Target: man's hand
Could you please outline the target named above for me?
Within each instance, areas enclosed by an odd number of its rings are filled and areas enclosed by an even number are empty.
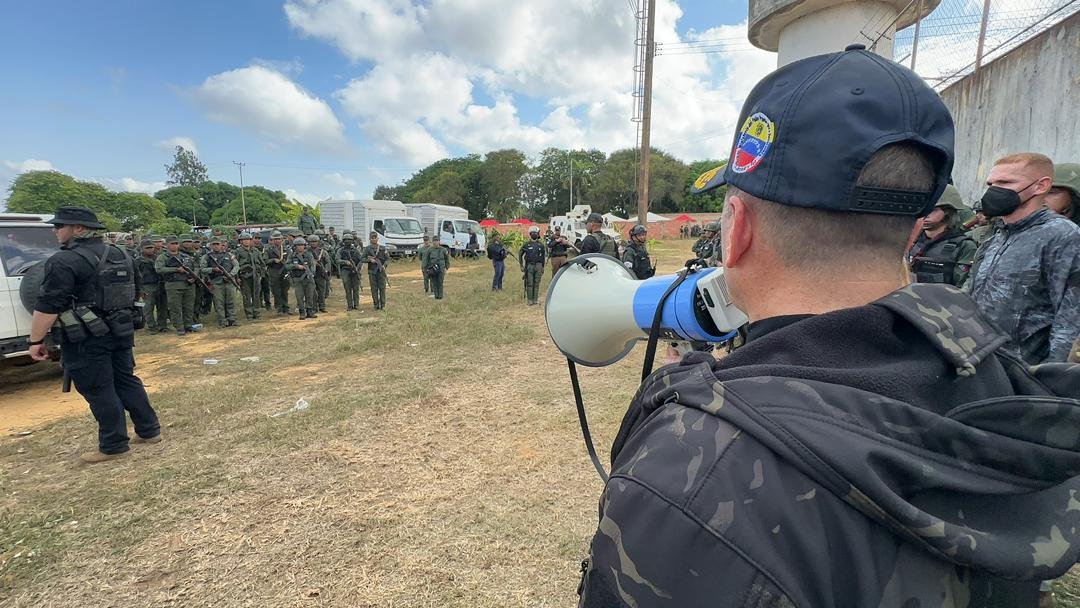
[[[306,266],[301,264],[302,265],[297,265],[297,268],[301,270],[307,270]]]
[[[49,357],[48,350],[45,344],[38,344],[29,346],[29,353],[32,359],[36,361],[46,361]]]

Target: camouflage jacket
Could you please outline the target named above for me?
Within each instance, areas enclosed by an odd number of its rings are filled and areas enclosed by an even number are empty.
[[[375,246],[368,244],[361,251],[361,257],[368,266],[368,274],[386,274],[386,265],[389,261],[389,256],[385,246],[381,245]],[[369,258],[377,260],[379,262],[372,262]]]
[[[360,272],[361,266],[367,260],[355,246],[342,246],[339,250],[337,256],[337,262],[342,272],[356,273]]]
[[[238,270],[240,278],[253,279],[253,273],[259,276],[265,273],[266,260],[262,252],[254,247],[247,249],[241,246],[232,251],[237,259],[239,267]]]
[[[210,252],[204,255],[199,259],[198,273],[210,282],[216,285],[226,283],[225,274],[235,277],[239,269],[239,263],[234,255],[230,251],[226,251],[219,253]]]
[[[663,367],[645,380],[626,415],[612,450],[612,474],[600,501],[600,521],[584,576],[581,606],[760,607],[955,607],[1036,605],[1038,581],[1062,576],[1080,556],[1080,448],[1079,365],[1060,363],[1031,367],[1001,346],[1008,340],[979,316],[972,300],[949,285],[912,284],[872,304],[808,317],[758,336],[720,361],[704,353],[691,353],[679,364]]]
[[[313,272],[321,278],[326,278],[330,276],[331,272],[333,258],[327,250],[321,247],[317,248],[313,246],[308,250],[316,264]]]
[[[428,268],[437,265],[444,271],[450,267],[450,256],[448,250],[441,246],[433,246],[425,249],[421,256],[421,267],[426,270]]]
[[[692,245],[692,251],[701,259],[710,260],[714,254],[715,245],[712,239],[702,237]]]
[[[998,230],[982,244],[976,254],[967,288],[983,315],[1011,339],[1011,347],[1030,363],[1066,361],[1072,344],[1080,333],[1080,228],[1070,221],[1046,209],[1041,209],[1027,218]]]
[[[976,241],[966,233],[958,229],[950,229],[936,239],[927,238],[925,231],[920,233],[907,256],[908,264],[916,282],[925,283],[946,283],[959,287],[967,280],[977,247]]]

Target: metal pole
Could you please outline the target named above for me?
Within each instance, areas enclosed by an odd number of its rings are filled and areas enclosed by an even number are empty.
[[[647,220],[649,197],[649,174],[651,151],[651,145],[650,141],[653,61],[655,50],[654,36],[655,32],[655,14],[656,0],[648,0],[644,76],[644,87],[641,140],[639,153],[640,159],[638,183],[638,222],[645,225]]]
[[[197,225],[196,212],[198,203],[193,201],[193,221],[192,225],[193,229]],[[203,201],[206,200],[202,197],[198,197],[196,201]]]
[[[920,29],[922,17],[923,4],[923,0],[918,0],[916,12],[916,16],[915,29],[913,39],[911,55],[911,61],[910,68],[915,71],[917,52],[920,33]]]
[[[976,54],[974,70],[976,72],[980,69],[981,65],[988,22],[991,0],[984,0],[982,16]]]
[[[242,162],[234,161],[232,162],[237,165],[239,169],[240,176],[241,194],[242,205],[243,223],[246,227],[247,224],[246,209],[246,204],[244,194],[244,189],[242,169],[246,163]]]
[[[568,214],[572,211],[573,207],[573,173],[572,156],[572,152],[568,150],[568,159],[570,179],[569,182],[569,198],[568,196],[569,205]]]

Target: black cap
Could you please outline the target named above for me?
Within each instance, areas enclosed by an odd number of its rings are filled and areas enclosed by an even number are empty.
[[[70,225],[81,225],[93,229],[100,229],[105,227],[100,223],[94,211],[88,208],[79,206],[61,206],[57,210],[53,218],[47,222],[57,226]]]
[[[598,223],[603,224],[603,217],[598,213],[593,212],[587,216],[586,223]]]
[[[727,183],[756,197],[786,205],[842,211],[921,216],[930,212],[949,181],[954,159],[954,125],[950,112],[937,94],[915,72],[854,45],[844,52],[806,58],[785,66],[765,77],[751,92],[743,107],[729,163],[698,176],[691,193],[705,192]],[[935,178],[931,192],[923,193],[856,186],[856,180],[867,161],[885,145],[907,141],[927,149],[933,158]]]

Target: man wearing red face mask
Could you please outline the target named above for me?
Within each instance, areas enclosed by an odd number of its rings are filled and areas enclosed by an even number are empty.
[[[924,218],[919,235],[910,249],[907,258],[914,281],[922,283],[946,283],[959,287],[966,281],[978,245],[963,229],[959,213],[964,207],[960,194],[954,186],[948,185],[931,213]]]
[[[1045,197],[1053,183],[1054,165],[1048,157],[1035,153],[1022,153],[1003,157],[996,162],[987,179],[988,188],[981,200],[983,213],[989,218],[998,218],[1004,225],[983,243],[976,255],[968,287],[982,314],[1012,339],[1012,348],[1029,364],[1066,361],[1073,344],[1080,332],[1080,227],[1044,207]]]

